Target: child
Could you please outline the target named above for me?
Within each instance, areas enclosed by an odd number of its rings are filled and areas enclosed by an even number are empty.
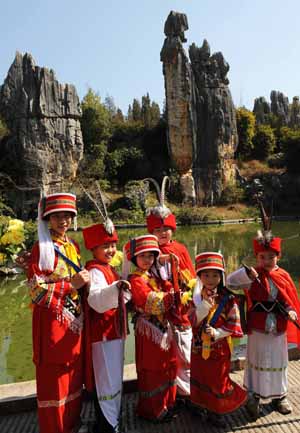
[[[196,307],[191,314],[191,320],[193,328],[193,336],[191,362],[191,401],[194,405],[209,410],[209,420],[216,425],[223,426],[223,421],[221,415],[231,412],[239,408],[247,399],[247,393],[237,384],[232,381],[229,376],[232,346],[231,337],[239,337],[243,335],[240,323],[239,310],[233,295],[230,295],[224,286],[225,273],[223,255],[213,252],[205,252],[196,256],[196,270],[198,278],[197,284],[194,294],[194,302]]]
[[[167,178],[165,177],[162,183],[162,190],[159,197],[159,204],[155,207],[147,209],[147,226],[148,232],[157,236],[160,250],[162,254],[159,261],[163,260],[164,255],[174,254],[178,258],[179,264],[179,278],[181,282],[187,289],[192,288],[196,276],[193,264],[186,247],[182,244],[172,239],[173,234],[176,229],[176,220],[175,216],[164,204],[163,198],[164,196],[164,188]],[[178,367],[177,380],[177,393],[182,397],[189,397],[190,393],[190,363],[192,335],[191,324],[185,311],[182,309],[170,318],[176,343],[176,351]],[[166,263],[167,278],[172,279],[170,268]],[[157,182],[155,182],[157,190],[159,188]]]
[[[165,315],[174,305],[174,294],[170,283],[160,279],[152,273],[152,268],[159,253],[157,238],[151,235],[144,235],[131,240],[124,247],[127,260],[131,261],[136,266],[136,270],[128,277],[131,285],[132,300],[136,311],[135,324],[136,354],[136,365],[138,380],[139,399],[137,411],[138,415],[150,420],[165,421],[171,419],[176,395],[176,355],[169,324]]]
[[[254,252],[256,257],[257,267],[248,269],[248,275],[245,268],[240,269],[228,276],[228,287],[233,288],[248,288],[246,295],[248,299],[247,326],[248,334],[247,357],[247,363],[244,376],[244,384],[251,397],[246,407],[254,419],[258,418],[260,412],[259,403],[260,398],[272,398],[273,407],[282,414],[290,414],[292,409],[287,399],[288,386],[287,375],[288,360],[287,337],[286,332],[289,319],[295,321],[299,315],[299,303],[295,286],[289,274],[277,265],[281,252],[281,238],[273,237],[270,231],[260,232],[258,236],[253,242]],[[288,340],[298,344],[298,336],[295,328],[290,321],[288,328]],[[282,315],[282,306],[286,313]]]
[[[80,255],[78,245],[67,237],[66,233],[77,213],[76,206],[76,198],[73,194],[59,193],[43,197],[40,201],[38,209],[38,241],[33,247],[28,266],[28,280],[33,309],[32,325],[33,345],[33,361],[36,367],[37,400],[40,433],[72,433],[80,426],[81,398],[83,382],[83,370],[82,341],[83,319],[81,300],[81,290],[89,281],[89,275],[87,270],[80,270]]]
[[[110,224],[96,224],[82,230],[86,248],[92,251],[94,259],[86,263],[86,267],[89,271],[90,277],[90,289],[87,301],[90,308],[87,313],[87,328],[92,349],[92,362],[97,394],[97,399],[95,403],[97,422],[94,428],[94,433],[109,433],[119,431],[119,419],[120,413],[123,375],[124,343],[127,328],[126,317],[122,295],[124,290],[125,303],[130,299],[129,287],[129,282],[121,280],[109,263],[116,252],[117,234],[110,220]]]

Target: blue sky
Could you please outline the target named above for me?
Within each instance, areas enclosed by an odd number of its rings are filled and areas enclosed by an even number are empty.
[[[113,96],[115,102],[126,114],[128,106],[134,97],[139,98],[149,92],[151,99],[162,105],[164,98],[164,85],[160,52],[164,39],[163,27],[170,10],[187,13],[189,25],[186,48],[193,42],[200,47],[205,37],[208,41],[212,52],[221,51],[230,66],[229,77],[231,90],[235,104],[252,109],[255,96],[264,96],[269,100],[270,90],[279,90],[286,94],[291,101],[293,96],[300,94],[300,0],[99,0],[10,0],[1,4],[0,49],[0,84],[2,84],[17,51],[30,52],[39,66],[46,66],[55,70],[58,81],[74,83],[81,99],[91,86],[104,99],[107,94]]]

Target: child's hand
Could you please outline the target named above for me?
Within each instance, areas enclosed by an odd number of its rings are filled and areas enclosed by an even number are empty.
[[[247,272],[248,277],[253,281],[257,278],[258,278],[258,274],[256,270],[254,269],[256,268],[250,267],[248,271]]]
[[[216,332],[215,328],[209,325],[206,325],[205,329],[205,333],[211,337],[214,338],[216,334]]]
[[[288,313],[289,319],[294,322],[297,321],[298,317],[297,318],[297,314],[294,310],[290,310]]]
[[[122,289],[122,291],[129,292],[131,290],[131,286],[129,282],[126,280],[121,280],[117,282],[117,286],[120,292]]]
[[[88,285],[90,282],[89,272],[85,269],[83,269],[83,270],[79,272],[72,277],[70,281],[72,287],[72,291],[73,289],[77,290],[84,286],[84,285]]]

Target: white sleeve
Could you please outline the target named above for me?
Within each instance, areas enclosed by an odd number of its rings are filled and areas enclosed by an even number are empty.
[[[119,290],[117,286],[118,281],[116,281],[109,286],[104,275],[100,270],[94,268],[89,270],[90,278],[90,288],[89,295],[87,300],[89,305],[96,311],[99,313],[103,313],[108,310],[118,307],[118,300]]]
[[[214,339],[217,340],[223,338],[224,338],[231,335],[231,333],[220,328],[215,328],[215,330]]]
[[[249,289],[253,281],[249,278],[244,267],[241,268],[232,273],[227,276],[226,285],[227,288],[233,291],[236,290],[245,289]]]
[[[197,305],[196,310],[197,324],[199,324],[208,314],[211,307],[211,304],[207,301],[203,299],[201,303]]]

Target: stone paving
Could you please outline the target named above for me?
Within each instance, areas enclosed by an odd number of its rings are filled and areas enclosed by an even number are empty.
[[[192,415],[187,409],[183,409],[181,413],[173,420],[169,423],[163,424],[153,424],[136,417],[135,414],[135,407],[137,396],[135,393],[127,394],[124,397],[122,417],[124,426],[123,431],[127,433],[222,433],[300,433],[300,360],[296,361],[290,361],[289,366],[289,399],[293,409],[292,415],[284,416],[272,410],[271,403],[267,401],[262,404],[262,415],[257,421],[253,422],[250,419],[245,408],[243,408],[230,415],[225,416],[226,426],[221,428],[211,425],[204,417]],[[35,411],[29,411],[0,417],[0,433],[38,433],[37,420]],[[85,424],[91,424],[94,417],[92,403],[88,402],[84,405],[83,418]],[[232,373],[234,380],[241,382],[243,371]]]

